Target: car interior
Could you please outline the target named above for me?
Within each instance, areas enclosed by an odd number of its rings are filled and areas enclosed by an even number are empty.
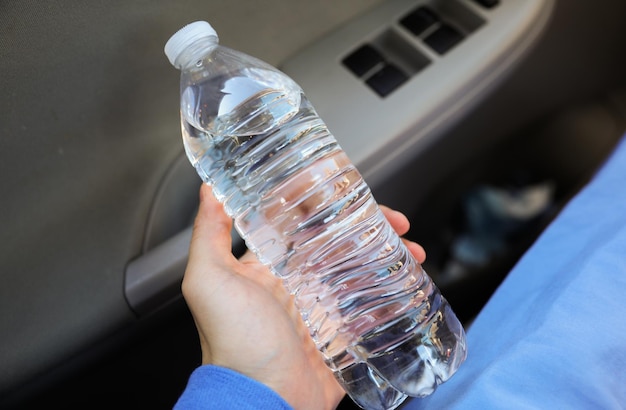
[[[221,44],[257,57],[288,73],[300,86],[366,180],[378,202],[406,213],[412,223],[408,238],[422,244],[428,256],[424,266],[467,328],[524,252],[567,203],[592,177],[626,131],[626,3],[619,0],[458,0],[182,1],[46,2],[29,0],[0,3],[0,193],[0,276],[0,408],[93,408],[119,406],[160,409],[172,408],[201,359],[197,333],[180,291],[201,181],[183,153],[179,115],[179,72],[168,63],[162,48],[171,35],[188,22],[208,20],[218,32]],[[246,247],[234,231],[233,253],[240,254]],[[358,408],[347,398],[339,406],[343,409]]]

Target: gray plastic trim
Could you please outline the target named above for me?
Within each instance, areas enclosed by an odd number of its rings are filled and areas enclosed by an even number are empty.
[[[187,261],[189,248],[193,228],[189,227],[131,262],[126,269],[125,282],[125,296],[130,306],[138,316],[143,316],[155,311],[180,297],[180,287]]]
[[[180,288],[187,262],[192,232],[192,227],[188,227],[163,243],[146,252],[134,260],[127,266],[125,278],[125,296],[132,310],[139,316],[144,316],[154,312],[168,304],[179,299],[181,295]],[[245,244],[234,229],[231,234],[234,254],[239,256],[245,249]]]
[[[384,3],[309,47],[284,63],[280,68],[298,82],[341,145],[372,187],[382,183],[409,161],[414,161],[432,140],[459,119],[514,67],[537,40],[546,26],[553,9],[554,0],[503,0],[494,9],[485,9],[470,0],[392,0]],[[340,63],[342,59],[364,43],[373,43],[390,32],[431,61],[429,65],[414,75],[399,88],[383,99]],[[443,55],[438,55],[399,23],[401,18],[419,5],[429,5],[444,12],[468,11],[480,21],[461,43]]]

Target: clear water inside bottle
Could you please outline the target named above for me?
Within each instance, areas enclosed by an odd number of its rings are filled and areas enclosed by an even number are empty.
[[[181,112],[184,143],[188,157],[204,181],[210,184],[248,246],[280,278],[291,292],[317,346],[351,397],[364,408],[388,409],[397,407],[407,396],[423,396],[431,393],[439,383],[447,380],[466,357],[463,330],[446,302],[384,218],[363,179],[329,132],[297,85],[281,73],[261,68],[245,68],[227,75],[209,77],[182,90]]]

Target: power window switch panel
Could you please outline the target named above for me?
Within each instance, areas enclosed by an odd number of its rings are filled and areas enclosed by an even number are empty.
[[[477,3],[484,7],[489,9],[497,6],[500,2],[499,0],[473,0]]]
[[[345,58],[342,61],[344,65],[358,77],[361,77],[378,65],[384,63],[384,58],[376,49],[369,45],[365,44],[357,49]]]
[[[419,36],[435,24],[439,22],[439,17],[430,9],[428,7],[422,6],[408,14],[400,20],[400,24],[416,36]]]
[[[387,64],[371,76],[366,82],[374,91],[382,97],[387,96],[401,85],[408,80],[408,76],[398,68],[391,64]]]
[[[439,54],[443,55],[459,43],[464,37],[462,33],[449,25],[442,23],[438,28],[424,39],[424,42]]]

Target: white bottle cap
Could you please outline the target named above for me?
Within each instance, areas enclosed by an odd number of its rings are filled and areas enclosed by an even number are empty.
[[[164,51],[171,64],[175,66],[175,62],[176,60],[187,46],[198,39],[208,37],[218,37],[216,32],[208,22],[204,21],[196,21],[185,26],[172,35],[165,45]]]

